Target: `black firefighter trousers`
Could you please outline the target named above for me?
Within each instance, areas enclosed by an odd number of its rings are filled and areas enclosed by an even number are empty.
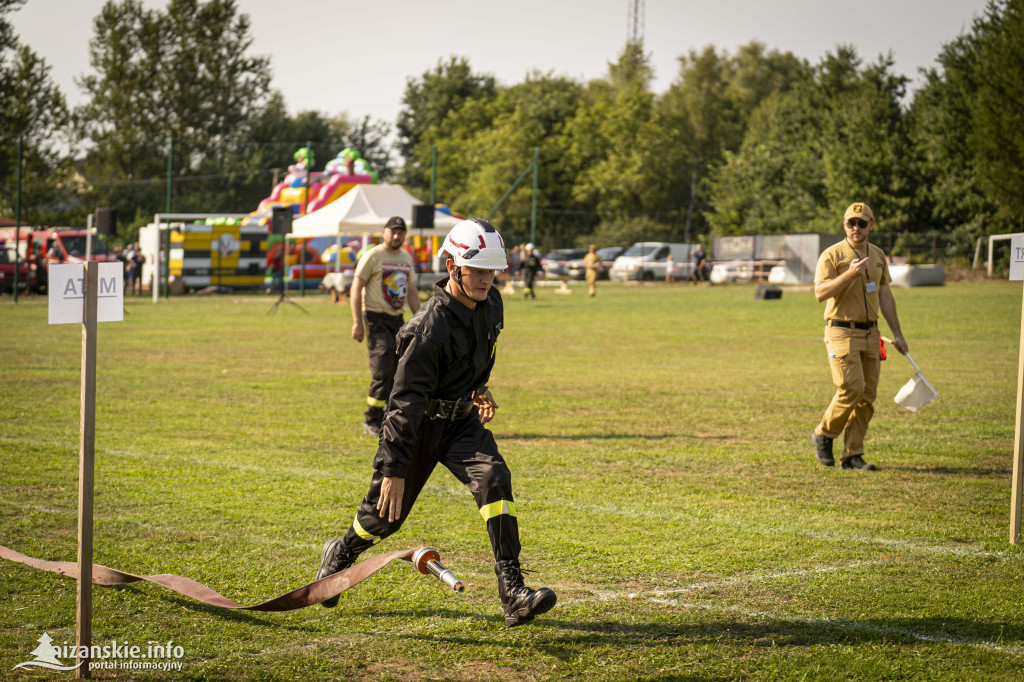
[[[366,312],[366,338],[371,376],[367,399],[367,407],[364,414],[365,423],[379,426],[382,421],[384,410],[392,389],[397,368],[397,344],[396,337],[403,324],[403,314],[393,315],[382,313]]]
[[[414,446],[406,477],[400,518],[391,523],[379,516],[377,508],[383,478],[379,452],[374,462],[375,471],[369,489],[358,510],[354,522],[342,540],[351,552],[359,554],[380,540],[398,531],[410,513],[421,491],[438,463],[450,470],[471,492],[485,522],[496,561],[517,561],[520,553],[519,533],[511,487],[511,472],[499,453],[492,434],[482,426],[475,411],[467,417],[455,421],[423,420],[418,441]],[[386,437],[389,426],[385,424],[382,436]]]

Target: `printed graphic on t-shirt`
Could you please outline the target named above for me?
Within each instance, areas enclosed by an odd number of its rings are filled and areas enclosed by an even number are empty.
[[[405,304],[408,288],[409,266],[397,263],[384,263],[382,272],[381,289],[384,300],[394,310],[401,310]]]

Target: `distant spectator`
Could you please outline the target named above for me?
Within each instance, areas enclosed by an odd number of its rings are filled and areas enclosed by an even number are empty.
[[[706,253],[703,244],[698,242],[690,254],[693,264],[693,269],[691,275],[691,280],[695,283],[707,280],[705,269],[706,267]]]
[[[525,252],[521,264],[521,268],[523,272],[525,289],[524,298],[536,298],[534,290],[534,282],[538,273],[544,270],[541,261],[541,256],[532,243],[528,243],[525,248]]]
[[[141,295],[143,286],[142,273],[143,275],[143,267],[145,263],[145,257],[137,242],[134,245],[134,281],[135,293]]]
[[[596,252],[596,245],[591,244],[588,249],[588,253],[584,256],[583,261],[586,270],[585,277],[588,288],[588,294],[592,297],[596,295],[596,283],[600,273],[604,268],[600,257]]]
[[[136,258],[137,252],[134,244],[129,244],[124,253],[125,293],[130,292],[134,293],[135,289],[135,281],[138,276]]]

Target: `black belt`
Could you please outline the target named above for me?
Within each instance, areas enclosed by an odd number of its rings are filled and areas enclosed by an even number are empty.
[[[844,328],[853,328],[866,330],[872,328],[876,325],[876,321],[864,322],[852,322],[836,320],[828,320],[828,326]]]
[[[472,413],[475,407],[473,400],[447,400],[433,399],[428,402],[425,413],[426,417],[433,420],[446,420],[453,421],[467,417]]]

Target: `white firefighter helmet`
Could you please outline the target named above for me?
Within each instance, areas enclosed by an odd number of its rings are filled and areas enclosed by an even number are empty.
[[[498,232],[487,220],[480,218],[469,218],[458,223],[451,229],[438,251],[439,256],[446,253],[451,255],[456,266],[467,266],[480,269],[500,271],[507,268],[507,259],[504,244]]]

